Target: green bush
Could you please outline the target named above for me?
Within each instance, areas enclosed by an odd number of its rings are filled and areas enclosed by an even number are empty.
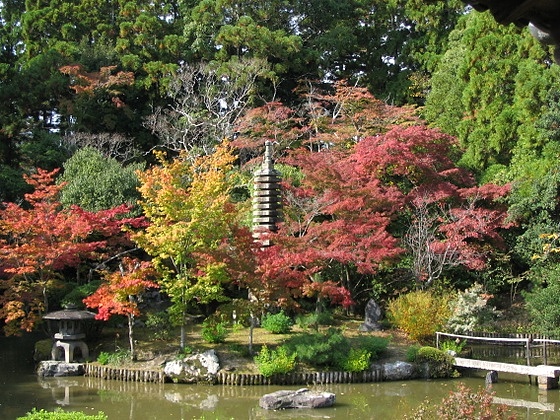
[[[419,348],[416,357],[414,361],[418,363],[427,363],[428,365],[430,378],[445,378],[455,376],[455,371],[453,366],[454,358],[446,352],[432,347],[426,346]]]
[[[124,166],[114,158],[106,157],[99,151],[90,147],[80,149],[64,163],[64,171],[59,180],[66,183],[61,192],[60,201],[64,207],[68,207],[74,204],[86,210],[94,212],[104,209],[109,209],[122,204],[128,204],[135,206],[139,197],[138,187],[139,183],[136,171],[145,169],[141,162]]]
[[[146,319],[145,324],[147,328],[153,331],[152,336],[157,340],[167,340],[171,337],[171,332],[170,328],[172,325],[168,312],[164,311],[160,311],[153,313],[148,313]]]
[[[97,362],[102,365],[107,365],[109,362],[110,358],[110,354],[107,352],[100,352],[100,353],[97,358]]]
[[[420,345],[416,344],[409,346],[406,352],[406,360],[411,363],[416,361],[418,354],[418,352],[421,347]]]
[[[488,321],[492,320],[496,315],[495,308],[486,305],[491,296],[487,294],[481,284],[475,283],[472,287],[458,293],[455,298],[451,300],[450,304],[451,310],[451,314],[446,325],[446,330],[456,334],[466,334],[476,330],[476,328]]]
[[[371,336],[361,336],[356,338],[353,345],[354,347],[359,349],[363,349],[369,352],[372,360],[378,359],[386,350],[388,346],[390,340],[388,338]]]
[[[264,329],[274,334],[285,334],[290,332],[292,328],[293,324],[292,319],[282,311],[276,314],[268,314],[264,315],[261,325]]]
[[[124,350],[120,349],[113,353],[104,352],[100,352],[97,358],[97,362],[103,365],[119,365],[127,361],[131,360],[131,354],[129,350]]]
[[[182,359],[192,354],[193,354],[193,348],[187,345],[186,344],[184,348],[179,350],[176,356],[176,359]]]
[[[454,352],[456,354],[460,354],[463,349],[466,343],[466,341],[465,340],[461,341],[449,340],[445,340],[447,341],[442,342],[440,346],[441,350],[448,353],[450,352]]]
[[[435,332],[441,329],[446,323],[450,315],[449,302],[449,295],[437,295],[429,291],[420,290],[401,295],[395,299],[389,301],[387,314],[390,321],[393,325],[408,334],[411,339],[421,341],[429,340],[435,336]]]
[[[51,359],[51,353],[53,344],[51,338],[46,339],[35,342],[34,349],[34,353],[33,357],[35,361],[43,361]]]
[[[290,353],[296,353],[299,361],[317,367],[323,367],[327,366],[334,367],[338,367],[343,366],[348,357],[351,346],[347,338],[345,338],[339,329],[331,328],[324,333],[299,334],[288,339],[285,344]]]
[[[201,336],[204,340],[210,343],[223,343],[229,334],[227,327],[225,322],[205,321],[202,326]]]
[[[307,314],[298,316],[296,319],[296,324],[303,329],[313,328],[313,329],[317,330],[319,325],[333,325],[334,321],[333,314],[327,311],[321,312],[314,312]]]
[[[265,377],[269,377],[275,374],[279,374],[288,373],[294,370],[296,365],[296,354],[290,353],[286,347],[282,346],[275,350],[271,350],[265,345],[264,345],[254,359],[258,367],[260,373]]]
[[[556,276],[560,274],[560,269],[551,268],[549,272],[553,274],[544,274],[544,270],[541,272],[543,275],[542,281],[546,281],[546,288],[541,285],[536,285],[531,293],[525,293],[526,306],[532,321],[534,329],[540,333],[555,337],[560,337],[560,306],[558,303],[560,300],[560,280]]]
[[[69,305],[73,305],[80,309],[86,307],[83,303],[83,299],[92,294],[98,289],[101,284],[101,280],[94,280],[79,286],[77,283],[72,283],[70,291],[61,298],[61,305],[64,307]]]
[[[342,364],[342,370],[349,372],[361,372],[370,368],[371,353],[367,350],[363,348],[354,349],[356,348],[351,348],[347,358]]]
[[[52,412],[49,412],[42,409],[38,410],[34,408],[31,412],[27,413],[24,417],[18,417],[17,420],[107,420],[108,418],[103,412],[99,412],[95,415],[88,415],[82,412],[78,412],[74,411],[70,412],[66,412],[59,408]]]

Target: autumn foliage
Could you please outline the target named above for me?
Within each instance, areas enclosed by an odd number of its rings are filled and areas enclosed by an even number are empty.
[[[86,306],[90,308],[94,308],[98,309],[96,319],[107,321],[112,315],[136,316],[140,315],[138,304],[136,298],[149,288],[160,288],[156,281],[156,272],[151,263],[130,258],[124,258],[120,265],[120,270],[112,272],[106,272],[104,275],[105,282],[91,295],[84,299]]]
[[[480,271],[494,251],[504,244],[501,232],[508,227],[506,207],[500,200],[509,190],[508,186],[484,185],[478,188],[472,175],[453,163],[458,149],[454,138],[421,125],[397,126],[377,135],[366,137],[350,149],[333,149],[314,154],[303,148],[292,153],[282,161],[298,169],[302,176],[295,179],[286,179],[284,187],[284,220],[277,232],[269,234],[273,245],[263,251],[259,272],[263,275],[264,290],[279,282],[279,291],[291,291],[291,297],[312,296],[329,297],[333,303],[349,303],[354,286],[346,268],[354,266],[358,273],[373,275],[381,268],[395,263],[405,254],[408,245],[402,241],[406,231],[404,227],[414,224],[416,204],[422,202],[434,218],[430,228],[434,234],[415,252],[442,255],[451,249],[455,264]],[[418,257],[418,268],[413,263],[410,269],[420,287],[431,284],[433,271],[424,264],[428,259]],[[328,273],[338,273],[336,278]],[[274,279],[272,283],[264,279]]]
[[[235,157],[226,141],[212,155],[198,156],[193,152],[186,152],[175,159],[167,161],[163,155],[158,155],[160,164],[140,175],[142,200],[141,205],[150,224],[145,230],[135,235],[135,241],[151,255],[155,266],[161,275],[162,290],[169,296],[172,303],[170,311],[181,328],[181,347],[184,347],[184,335],[187,311],[195,305],[226,300],[225,287],[233,280],[232,273],[236,270],[229,267],[233,255],[243,255],[234,248],[236,233],[248,238],[248,231],[240,227],[237,209],[230,196],[232,185],[232,170]],[[233,267],[241,265],[234,263]]]
[[[80,65],[70,65],[59,68],[60,72],[71,77],[70,86],[77,94],[85,94],[90,95],[100,91],[107,92],[111,97],[113,103],[118,109],[126,105],[119,96],[123,93],[119,89],[120,87],[132,85],[134,81],[134,74],[131,72],[115,71],[117,66],[111,66],[101,67],[99,71],[95,72],[88,72]]]
[[[129,208],[124,206],[94,213],[75,207],[64,209],[58,200],[60,189],[64,186],[55,184],[56,170],[51,172],[40,170],[35,174],[27,177],[27,182],[34,188],[33,192],[26,194],[22,204],[5,203],[0,213],[0,245],[1,271],[0,318],[4,319],[6,333],[16,333],[21,330],[31,331],[43,312],[48,309],[49,297],[50,292],[59,286],[64,279],[61,273],[63,269],[76,269],[86,261],[100,261],[124,248],[132,246],[124,227],[141,227],[144,223],[142,218],[126,219]]]
[[[417,122],[411,109],[392,107],[379,101],[363,89],[338,82],[328,91],[320,91],[309,83],[302,93],[303,111],[295,111],[276,101],[248,113],[238,125],[237,152],[227,140],[205,156],[193,149],[168,159],[163,153],[156,153],[157,164],[139,174],[144,219],[126,219],[127,207],[92,213],[76,207],[62,208],[57,198],[62,186],[54,183],[55,172],[40,171],[27,180],[34,188],[21,205],[6,203],[2,212],[0,245],[2,288],[0,312],[10,331],[31,329],[47,306],[49,292],[63,279],[61,272],[86,262],[113,258],[127,246],[133,246],[123,227],[138,228],[132,236],[135,244],[151,256],[153,267],[125,258],[120,271],[104,273],[107,282],[84,302],[99,309],[99,319],[106,319],[112,314],[137,316],[137,308],[130,298],[148,287],[159,287],[170,298],[172,319],[182,326],[182,347],[188,311],[197,305],[226,301],[233,287],[248,290],[261,306],[298,307],[306,300],[318,305],[351,305],[367,285],[357,283],[397,265],[408,270],[407,287],[428,288],[447,269],[482,270],[495,253],[505,246],[502,233],[509,225],[503,200],[510,187],[489,184],[478,186],[472,174],[456,165],[461,152],[455,138]],[[275,154],[286,173],[282,182],[283,217],[275,231],[261,234],[271,246],[262,246],[254,241],[248,225],[248,205],[234,201],[232,192],[243,177],[234,165],[244,151],[250,157],[262,147],[262,138],[278,141]],[[105,83],[100,75],[95,83]]]

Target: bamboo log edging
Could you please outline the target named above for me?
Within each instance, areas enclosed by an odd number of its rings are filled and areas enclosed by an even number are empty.
[[[370,370],[359,372],[332,371],[312,372],[295,372],[284,374],[279,374],[267,377],[261,374],[218,372],[215,382],[216,384],[236,386],[269,385],[317,385],[351,383],[363,383],[380,382],[384,380],[381,366]],[[114,380],[130,382],[141,382],[164,383],[167,378],[162,370],[150,370],[134,368],[125,368],[87,363],[85,367],[85,376],[109,380]]]
[[[104,379],[117,380],[133,382],[146,382],[161,383],[165,382],[165,375],[163,370],[152,370],[133,368],[129,368],[115,367],[95,364],[87,363],[85,366],[85,376],[94,377]]]
[[[318,385],[348,383],[362,383],[379,382],[383,381],[382,369],[373,369],[368,371],[358,372],[332,371],[316,372],[296,372],[283,374],[279,374],[268,377],[260,374],[242,374],[223,372],[219,372],[216,379],[218,384],[235,386],[254,385]]]

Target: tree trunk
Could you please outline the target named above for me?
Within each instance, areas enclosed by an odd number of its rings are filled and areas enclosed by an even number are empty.
[[[182,314],[180,330],[180,348],[182,352],[185,349],[186,343],[186,311],[183,311]]]
[[[131,357],[131,358],[134,362],[136,359],[134,340],[134,329],[133,331],[134,323],[134,315],[129,313],[128,318],[128,328],[129,342]]]
[[[249,353],[252,357],[253,353],[253,332],[255,325],[255,317],[252,311],[250,313],[250,323],[249,342]]]

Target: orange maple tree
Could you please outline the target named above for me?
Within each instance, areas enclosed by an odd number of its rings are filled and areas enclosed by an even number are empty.
[[[3,203],[0,209],[0,317],[5,323],[4,329],[7,334],[16,334],[22,330],[31,331],[41,316],[48,308],[49,294],[63,283],[63,270],[79,267],[86,260],[99,261],[133,246],[128,237],[128,233],[122,230],[124,226],[141,227],[144,219],[138,218],[131,219],[124,217],[129,210],[126,206],[120,206],[113,209],[92,213],[75,206],[65,209],[57,199],[64,184],[56,184],[55,179],[58,169],[50,172],[39,169],[36,174],[28,176],[26,180],[33,188],[33,192],[25,195],[22,203]]]
[[[59,71],[64,74],[70,76],[70,88],[74,90],[77,94],[93,94],[97,91],[105,91],[111,96],[111,100],[116,107],[120,108],[126,105],[120,97],[122,93],[119,88],[123,86],[129,86],[133,84],[135,75],[131,72],[115,71],[117,67],[111,66],[101,67],[99,71],[95,72],[87,72],[82,65],[68,65],[60,68]]]

